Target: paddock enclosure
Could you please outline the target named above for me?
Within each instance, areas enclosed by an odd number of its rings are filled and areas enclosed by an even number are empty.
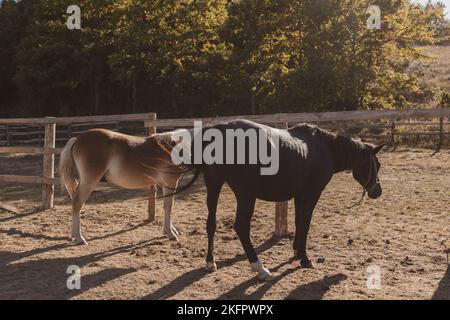
[[[169,241],[162,233],[162,200],[149,201],[149,195],[155,194],[155,190],[119,190],[104,184],[91,195],[81,219],[89,246],[76,246],[69,240],[71,215],[69,200],[56,183],[54,168],[62,144],[77,131],[67,129],[74,123],[103,127],[127,121],[135,122],[142,134],[178,127],[192,126],[192,119],[156,119],[156,114],[113,116],[94,121],[90,117],[33,119],[34,123],[26,123],[25,119],[0,119],[0,123],[8,132],[0,150],[0,202],[17,208],[19,212],[15,213],[0,209],[0,299],[34,298],[38,299],[281,299],[450,299],[450,272],[447,255],[450,232],[450,159],[448,127],[449,109],[423,110],[346,112],[339,113],[251,116],[245,118],[282,127],[299,122],[315,122],[334,131],[357,130],[357,134],[370,141],[390,143],[389,148],[380,154],[383,194],[379,200],[365,199],[361,205],[347,208],[359,200],[361,189],[350,173],[338,173],[325,190],[314,213],[308,241],[308,250],[315,269],[300,269],[298,261],[293,261],[293,202],[276,204],[258,201],[252,223],[252,238],[260,258],[275,277],[271,282],[259,282],[251,271],[239,241],[233,229],[235,204],[232,192],[226,186],[219,199],[215,254],[219,270],[213,274],[204,271],[207,240],[206,233],[206,193],[202,181],[177,197],[173,210],[174,224],[181,233],[179,242]],[[81,268],[81,289],[67,289],[68,269],[72,264]],[[21,141],[14,138],[14,128],[42,128],[42,138],[33,138],[34,132]],[[379,271],[379,286],[375,288],[368,286],[375,269]],[[418,146],[405,146],[400,140],[405,137],[417,138]],[[421,149],[419,137],[425,136],[434,148]],[[400,129],[404,122],[420,128],[417,132]],[[228,118],[204,119],[204,124]]]

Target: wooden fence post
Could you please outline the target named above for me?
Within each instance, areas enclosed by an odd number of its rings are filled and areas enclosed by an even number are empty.
[[[275,236],[280,237],[287,237],[288,235],[288,203],[287,201],[285,202],[277,202],[275,206]],[[287,129],[288,127],[288,123],[285,123],[282,127],[282,128]]]
[[[285,202],[278,202],[276,203],[275,218],[275,235],[278,237],[286,237],[288,234],[288,226],[287,222],[288,212],[288,203],[287,201]]]
[[[156,185],[153,185],[149,187],[148,200],[148,221],[152,223],[155,219],[156,209],[156,196],[157,194],[156,189]],[[153,125],[148,127],[148,135],[151,135],[156,133],[156,125]],[[154,121],[158,118],[157,117],[156,113],[152,113],[148,116],[150,121]]]
[[[10,141],[11,137],[10,139],[10,133],[9,126],[10,125],[6,124],[6,146],[10,147],[9,146],[11,145]]]
[[[56,128],[56,123],[50,123],[45,126],[44,152],[43,159],[43,177],[53,179],[54,177],[54,160],[55,158],[54,153],[48,151],[47,148],[55,148]],[[55,187],[53,183],[44,183],[42,193],[43,209],[49,209],[53,207],[54,193],[54,187]]]
[[[69,141],[72,137],[72,125],[70,122],[67,126],[67,137]]]
[[[395,122],[396,122],[395,118],[391,120],[391,128],[390,126],[391,132],[391,142],[392,148],[394,151],[395,147],[395,126],[396,128]]]
[[[44,143],[45,146],[45,141],[44,142],[43,140],[43,135],[42,128],[40,125],[38,128],[38,144],[41,145],[43,144],[43,141]],[[32,139],[32,135],[30,138],[28,135],[28,139]],[[44,133],[45,135],[45,132]]]
[[[443,125],[444,119],[442,116],[439,120],[439,139],[437,151],[440,151],[443,145],[444,134],[443,133]]]

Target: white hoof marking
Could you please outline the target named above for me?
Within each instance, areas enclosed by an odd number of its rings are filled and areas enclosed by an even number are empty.
[[[175,234],[171,228],[167,229],[165,227],[163,231],[164,235],[167,235],[170,240],[178,241],[178,238],[176,232]]]
[[[269,270],[263,266],[262,262],[258,260],[257,262],[251,263],[251,269],[256,272],[258,273],[258,278],[261,280],[267,281],[272,279],[272,276]]]
[[[216,272],[217,270],[217,266],[215,262],[213,261],[211,262],[207,262],[206,265],[206,270],[210,272]]]
[[[78,245],[88,245],[88,242],[83,238],[85,237],[80,237],[82,238],[77,238],[75,239],[75,243]]]

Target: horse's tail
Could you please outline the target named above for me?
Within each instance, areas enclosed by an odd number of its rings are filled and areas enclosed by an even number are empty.
[[[187,169],[182,172],[184,174],[190,172],[195,172],[192,178],[186,185],[176,188],[169,188],[175,191],[170,194],[156,197],[156,199],[171,197],[184,191],[191,187],[196,181],[200,175],[201,171],[201,166],[193,164],[184,164],[184,163],[180,166]],[[173,149],[177,142],[173,141],[171,136],[171,132],[163,134],[158,134],[151,137],[155,140],[162,150],[166,152],[171,159],[171,154]],[[186,130],[185,128],[181,130]]]
[[[194,174],[192,178],[188,183],[183,186],[176,188],[174,192],[170,194],[163,196],[156,197],[156,199],[159,199],[173,196],[182,192],[186,190],[192,186],[200,176],[201,170],[199,166],[190,165],[189,167],[190,167],[186,172],[194,171]]]
[[[76,177],[78,172],[73,157],[72,151],[73,147],[77,141],[77,137],[72,137],[66,144],[64,148],[61,153],[59,165],[59,172],[61,180],[61,185],[62,189],[66,189],[72,199],[76,191],[79,183]]]

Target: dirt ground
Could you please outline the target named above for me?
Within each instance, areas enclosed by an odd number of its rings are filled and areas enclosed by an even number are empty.
[[[162,235],[162,202],[158,202],[157,222],[145,224],[147,203],[145,191],[130,191],[104,188],[94,193],[84,211],[82,223],[89,246],[77,246],[69,241],[70,209],[68,199],[58,190],[54,209],[44,211],[39,210],[41,190],[39,185],[0,184],[0,201],[17,206],[22,213],[16,214],[0,210],[0,299],[450,299],[450,271],[443,242],[450,236],[450,150],[443,151],[433,156],[431,150],[398,150],[382,153],[380,159],[382,166],[381,175],[383,194],[379,200],[365,200],[362,204],[351,209],[346,208],[358,200],[361,190],[349,173],[342,173],[335,176],[325,191],[314,213],[308,244],[309,254],[314,263],[315,269],[301,269],[293,259],[292,238],[277,240],[272,237],[274,226],[274,204],[258,201],[252,225],[252,239],[261,259],[274,275],[273,281],[262,283],[257,280],[243,254],[243,250],[232,228],[235,204],[232,192],[226,187],[222,193],[219,204],[215,254],[219,269],[214,273],[204,272],[204,259],[206,251],[206,215],[204,186],[200,183],[190,193],[178,197],[174,207],[174,224],[181,233],[179,242],[170,241]],[[41,164],[38,157],[0,157],[0,174],[40,174]],[[69,290],[65,284],[69,276],[66,272],[70,264],[81,267],[81,290]],[[380,271],[381,284],[379,289],[368,289],[367,282],[377,267]],[[293,209],[291,200],[289,215],[289,230],[293,231]]]

